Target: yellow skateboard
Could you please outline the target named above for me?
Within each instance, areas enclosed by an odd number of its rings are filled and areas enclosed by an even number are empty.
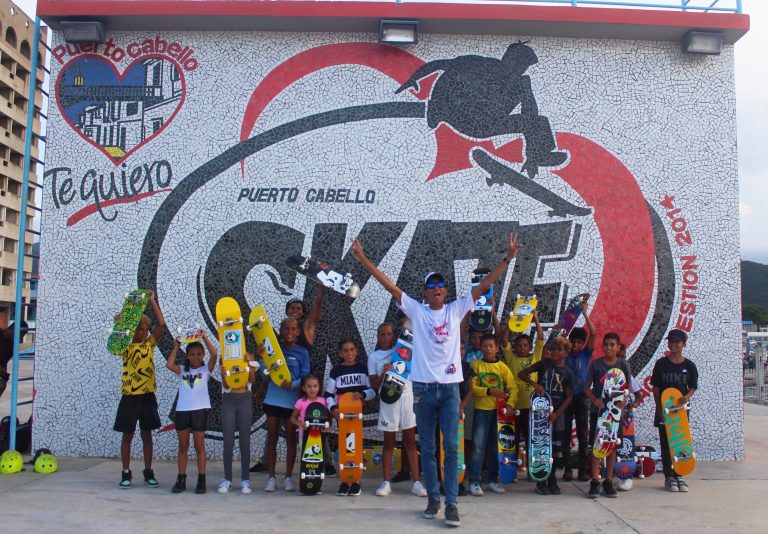
[[[678,401],[683,394],[676,388],[666,388],[661,395],[664,421],[671,459],[675,473],[680,476],[687,476],[696,468],[696,459],[691,436],[687,410],[687,405],[678,406]]]
[[[247,385],[250,369],[245,357],[246,354],[242,318],[240,308],[236,300],[230,297],[223,297],[216,303],[216,313],[222,362],[222,378],[226,387],[231,388],[240,388]]]
[[[291,375],[274,331],[266,312],[263,306],[259,305],[251,309],[247,328],[252,334],[257,344],[263,344],[265,348],[263,356],[265,365],[263,372],[269,375],[271,379],[276,385],[281,386],[284,381],[291,383]]]
[[[530,326],[533,316],[533,311],[537,308],[538,300],[536,294],[530,297],[522,296],[518,294],[508,322],[508,327],[510,331],[518,333],[523,332]]]

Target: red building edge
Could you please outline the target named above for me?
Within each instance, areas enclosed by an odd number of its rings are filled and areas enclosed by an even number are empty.
[[[367,2],[335,1],[186,0],[38,0],[38,14],[45,23],[55,30],[60,28],[59,22],[63,20],[98,20],[103,22],[107,31],[140,30],[152,31],[227,30],[288,31],[323,32],[331,31],[378,32],[378,21],[386,19],[419,20],[421,33],[508,35],[679,41],[688,30],[722,31],[726,43],[733,44],[750,29],[749,16],[744,14],[635,9],[485,4]]]

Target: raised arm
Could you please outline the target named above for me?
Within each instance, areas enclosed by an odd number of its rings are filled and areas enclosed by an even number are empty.
[[[319,285],[317,291],[313,304],[306,319],[303,323],[303,329],[304,335],[310,345],[314,345],[315,334],[321,317],[322,305],[326,290],[324,285]]]
[[[176,374],[181,374],[181,367],[177,364],[176,360],[180,347],[178,339],[174,339],[174,343],[173,348],[169,356],[166,364],[166,368]]]
[[[206,346],[210,356],[208,364],[209,372],[213,372],[217,363],[218,355],[215,347],[212,343],[208,337],[207,333],[204,330],[202,337],[203,341]]]
[[[511,233],[509,237],[508,250],[506,255],[494,268],[472,291],[472,297],[475,301],[482,295],[488,291],[491,286],[506,269],[522,247],[517,238],[517,233]]]
[[[535,324],[536,330],[537,340],[543,340],[544,338],[544,333],[539,318],[538,310],[534,309],[533,312],[533,317]]]
[[[587,329],[589,334],[587,342],[587,348],[591,353],[594,349],[596,333],[596,330],[590,318],[589,313],[589,303],[584,301],[582,313],[585,319]]]
[[[156,295],[152,290],[148,290],[149,298],[149,302],[156,321],[155,327],[152,333],[152,337],[153,337],[155,341],[159,341],[162,332],[166,325],[164,317],[161,310],[158,305],[156,299]]]
[[[358,238],[356,238],[353,243],[351,249],[351,253],[372,276],[390,293],[398,304],[401,304],[402,296],[403,293],[401,289],[368,259]]]

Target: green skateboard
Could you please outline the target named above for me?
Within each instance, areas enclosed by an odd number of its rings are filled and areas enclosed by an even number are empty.
[[[149,293],[144,290],[135,290],[125,294],[125,298],[122,309],[118,315],[117,320],[112,330],[107,342],[107,348],[110,353],[117,355],[122,355],[129,345],[133,342],[133,338],[149,299]]]

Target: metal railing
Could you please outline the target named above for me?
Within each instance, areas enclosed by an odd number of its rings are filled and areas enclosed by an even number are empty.
[[[766,349],[761,347],[756,347],[747,357],[743,362],[743,393],[745,401],[763,403],[767,403],[766,393],[768,393],[768,388],[766,388],[766,364],[768,364],[766,360]]]
[[[13,355],[11,377],[11,397],[10,416],[11,428],[9,438],[9,449],[15,449],[16,443],[16,429],[17,409],[19,405],[29,404],[33,401],[18,401],[19,380],[20,343],[22,338],[21,325],[23,308],[22,289],[23,284],[20,275],[16,285],[16,295],[15,299]],[[26,227],[29,186],[29,179],[31,159],[32,133],[32,128],[35,106],[27,106],[27,126],[25,138],[25,152],[23,166],[23,174],[20,212],[25,216],[21,217],[19,228],[19,250],[23,251],[27,233],[39,236],[39,232]],[[36,16],[32,50],[39,50],[40,19]],[[26,254],[19,253],[17,264],[17,273],[24,273],[23,264]],[[36,73],[38,54],[32,54],[31,63],[31,71]],[[34,103],[36,84],[30,84],[29,101]],[[35,159],[36,163],[42,164],[42,162]]]
[[[675,10],[691,12],[742,13],[743,0],[677,0],[673,1],[651,0],[618,1],[604,0],[474,0],[466,3],[514,4],[527,5],[560,5],[574,7],[590,7],[627,8],[661,10]],[[395,0],[399,3],[411,2],[431,2],[436,0]]]

